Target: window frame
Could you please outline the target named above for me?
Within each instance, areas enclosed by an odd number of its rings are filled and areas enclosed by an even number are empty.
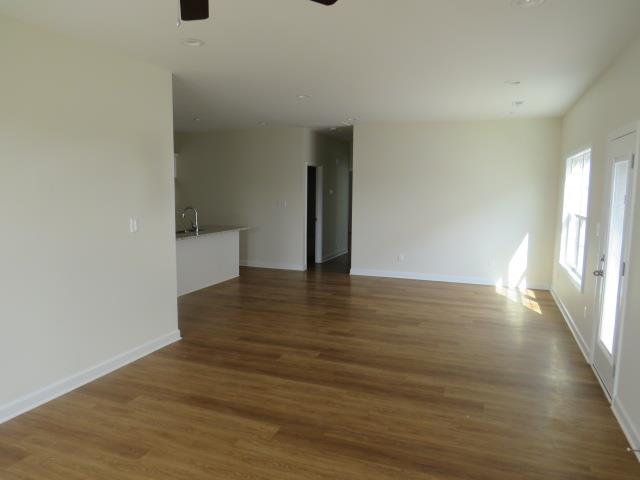
[[[565,173],[563,179],[563,192],[562,199],[560,241],[558,262],[578,291],[584,293],[584,282],[589,245],[589,220],[590,216],[592,195],[591,196],[592,182],[593,147],[589,145],[582,148],[577,149],[565,156]],[[570,161],[577,157],[584,155],[588,153],[589,163],[589,173],[587,190],[586,212],[586,216],[573,213],[569,213],[567,218],[577,218],[578,222],[577,229],[578,233],[575,239],[575,246],[576,250],[575,257],[575,267],[566,261],[566,251],[570,242],[567,242],[568,234],[564,232],[570,228],[569,223],[565,217],[565,197]],[[580,252],[581,237],[580,233],[581,226],[584,226],[584,248],[581,259]],[[577,267],[582,266],[580,270]]]

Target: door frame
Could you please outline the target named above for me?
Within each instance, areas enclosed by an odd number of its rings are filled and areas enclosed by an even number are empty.
[[[635,165],[631,172],[629,183],[631,190],[631,196],[625,221],[625,242],[623,256],[626,260],[626,272],[622,279],[621,287],[623,296],[620,302],[619,323],[616,330],[614,340],[614,351],[612,355],[612,362],[614,370],[613,381],[611,392],[607,390],[595,364],[596,349],[600,348],[598,344],[599,341],[603,290],[603,279],[599,278],[596,283],[594,301],[594,325],[592,343],[591,361],[593,368],[606,396],[611,401],[617,396],[618,388],[618,372],[620,368],[621,355],[620,340],[623,336],[627,310],[629,259],[630,248],[633,236],[635,207],[638,193],[638,179],[640,143],[640,122],[634,122],[617,129],[607,137],[605,152],[606,163],[605,186],[602,198],[602,219],[600,231],[600,238],[597,255],[598,261],[608,245],[610,231],[608,229],[611,211],[610,199],[612,192],[614,158],[611,155],[611,143],[625,136],[636,133],[634,152],[631,153],[635,156]],[[601,265],[599,261],[596,270]]]
[[[305,166],[305,201],[304,234],[304,266],[306,271],[308,267],[307,234],[308,236],[307,224],[308,200],[309,196],[308,181],[308,168],[313,166],[316,170],[316,217],[315,240],[315,246],[314,259],[316,264],[322,263],[322,255],[323,247],[322,245],[323,233],[323,168],[324,167],[307,163]]]
[[[323,177],[324,177],[323,166],[316,166],[316,223],[315,254],[315,264],[322,263],[323,259],[323,184],[324,186]]]

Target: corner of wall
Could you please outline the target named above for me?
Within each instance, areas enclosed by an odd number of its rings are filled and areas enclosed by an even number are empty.
[[[120,354],[82,371],[67,377],[57,382],[15,400],[8,404],[0,406],[0,424],[25,413],[110,373],[171,344],[180,340],[181,335],[179,330],[175,330]]]

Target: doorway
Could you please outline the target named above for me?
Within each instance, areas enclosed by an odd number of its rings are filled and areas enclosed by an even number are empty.
[[[351,232],[353,149],[352,145],[353,131],[349,128],[337,128],[315,131],[312,137],[312,157],[307,166],[307,202],[305,228],[305,241],[307,252],[305,256],[307,269],[318,272],[350,274]]]
[[[634,197],[636,152],[637,146],[637,130],[634,129],[611,139],[608,146],[608,176],[604,207],[605,219],[599,256],[599,266],[593,273],[597,278],[597,301],[598,323],[596,331],[596,344],[594,350],[594,367],[610,398],[614,395],[618,345],[625,303],[631,229],[631,211]]]
[[[322,251],[323,247],[322,242],[323,235],[322,214],[323,202],[322,198],[323,168],[320,166],[307,166],[307,206],[306,237],[307,265],[311,266],[322,262]]]

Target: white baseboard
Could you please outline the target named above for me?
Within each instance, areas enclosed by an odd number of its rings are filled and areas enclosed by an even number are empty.
[[[640,449],[640,430],[634,425],[622,404],[619,403],[618,399],[614,399],[611,408],[623,431],[632,449],[636,450]],[[640,461],[640,453],[635,451],[636,458]]]
[[[175,330],[156,339],[152,340],[103,362],[15,400],[10,403],[0,406],[0,424],[5,422],[24,413],[110,373],[149,354],[181,339],[180,330]]]
[[[282,262],[269,262],[249,260],[240,260],[240,265],[245,267],[249,267],[271,269],[287,270],[304,271],[306,267],[302,264],[298,264]]]
[[[575,339],[587,363],[590,365],[592,364],[591,358],[592,354],[591,349],[580,332],[571,315],[566,307],[555,291],[551,288],[550,292],[552,296]]]
[[[426,274],[414,272],[407,272],[383,270],[356,268],[352,268],[350,274],[357,276],[367,276],[389,278],[409,279],[418,280],[439,282],[494,286],[497,284],[494,280],[484,278],[476,277],[454,276],[444,275]],[[550,290],[549,284],[531,284],[527,288],[538,290]]]
[[[639,429],[633,423],[630,417],[623,406],[619,402],[618,398],[611,399],[595,368],[591,359],[591,350],[576,325],[568,310],[555,291],[552,288],[551,294],[575,339],[586,361],[592,368],[594,375],[600,384],[603,391],[611,403],[611,408],[629,443],[632,449],[640,449],[640,438]],[[636,457],[640,462],[640,453],[636,452]]]
[[[322,257],[322,263],[328,262],[329,261],[335,258],[339,257],[348,253],[348,249],[345,249]]]

